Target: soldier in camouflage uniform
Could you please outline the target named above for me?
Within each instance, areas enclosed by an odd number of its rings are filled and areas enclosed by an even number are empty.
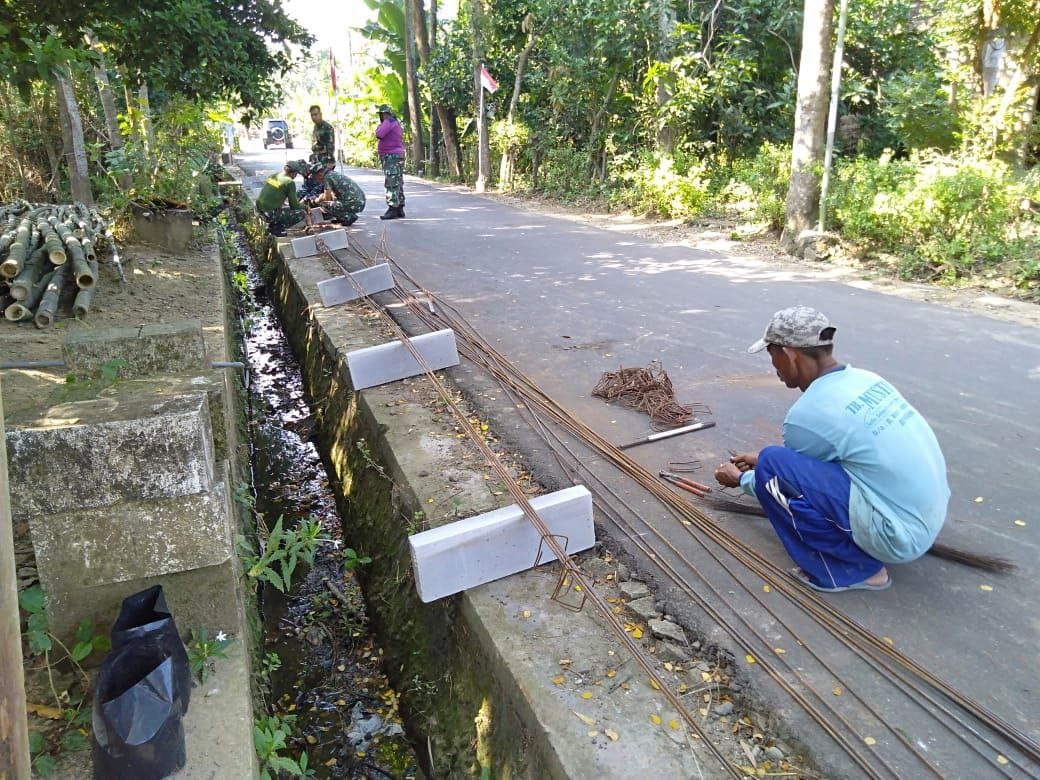
[[[256,201],[257,211],[266,219],[270,231],[275,235],[285,235],[287,228],[301,221],[305,221],[310,225],[310,212],[303,207],[298,198],[294,178],[298,174],[306,175],[309,169],[305,160],[287,161],[282,172],[273,175],[267,179]],[[283,206],[288,200],[288,207]]]
[[[366,202],[364,193],[356,182],[341,173],[330,171],[323,164],[313,164],[308,174],[308,181],[324,185],[324,193],[310,201],[322,208],[323,212],[334,221],[349,225],[356,221],[358,214],[364,209]]]
[[[404,160],[403,132],[400,124],[395,117],[392,108],[386,104],[380,104],[378,108],[380,123],[375,132],[378,140],[377,148],[385,179],[386,201],[389,209],[379,218],[385,220],[405,218],[404,208],[405,198],[403,188]]]
[[[310,162],[324,164],[330,168],[335,166],[335,138],[333,126],[322,119],[322,113],[319,105],[312,105],[309,110],[310,116],[314,125],[312,136],[312,151]]]

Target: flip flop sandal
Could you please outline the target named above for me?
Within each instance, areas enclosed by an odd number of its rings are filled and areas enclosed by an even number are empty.
[[[828,593],[832,593],[855,590],[880,591],[888,589],[892,584],[892,579],[890,575],[884,583],[876,584],[869,584],[865,582],[861,582],[846,586],[827,587],[813,583],[805,572],[798,567],[794,567],[788,571],[793,577],[803,584],[816,591]]]

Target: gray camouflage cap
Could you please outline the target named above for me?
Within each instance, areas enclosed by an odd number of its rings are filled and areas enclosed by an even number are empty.
[[[748,348],[748,353],[757,353],[767,348],[770,344],[789,347],[803,348],[829,345],[833,344],[834,329],[826,316],[811,307],[795,306],[778,311],[773,316],[762,337]]]

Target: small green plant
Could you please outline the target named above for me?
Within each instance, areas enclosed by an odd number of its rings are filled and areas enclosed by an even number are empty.
[[[234,271],[232,275],[232,283],[239,293],[244,296],[248,294],[249,290],[248,285],[248,277],[244,271]]]
[[[70,648],[50,632],[45,610],[45,598],[41,587],[35,584],[19,593],[19,606],[26,615],[23,633],[29,657],[42,658],[42,670],[45,674],[53,697],[53,713],[48,714],[49,723],[57,728],[48,727],[46,733],[34,731],[30,733],[30,749],[34,774],[43,777],[51,776],[56,769],[56,754],[81,750],[87,746],[91,713],[89,707],[84,707],[90,687],[90,679],[80,664],[93,652],[108,650],[110,643],[107,636],[95,633],[94,623],[87,618],[80,622],[75,635],[75,641]],[[60,673],[65,664],[71,664],[76,673],[64,687],[61,682],[69,677]],[[55,658],[52,654],[56,644],[60,652]]]
[[[102,383],[109,384],[115,382],[118,377],[121,368],[125,368],[130,364],[125,359],[117,358],[104,362],[100,368]]]
[[[280,657],[277,652],[266,652],[260,660],[258,672],[261,679],[270,684],[272,675],[281,668],[282,664]]]
[[[365,438],[361,438],[356,442],[355,447],[365,462],[365,467],[370,468],[374,470],[383,477],[389,480],[390,478],[381,465],[376,462],[373,457],[370,449]]]
[[[284,530],[283,517],[279,516],[273,528],[267,532],[261,521],[259,528],[260,536],[260,554],[256,554],[247,544],[243,544],[243,558],[247,568],[246,573],[250,578],[271,584],[283,594],[290,589],[293,575],[300,560],[311,566],[320,540],[321,523],[313,518],[302,519],[295,529]]]
[[[359,565],[366,565],[372,562],[371,556],[358,556],[357,552],[352,548],[346,547],[343,552],[344,564],[344,569],[348,572],[352,571]]]
[[[308,754],[303,751],[298,759],[293,759],[281,753],[287,749],[287,741],[291,736],[296,716],[290,715],[281,716],[273,715],[258,720],[254,725],[254,746],[260,762],[260,780],[273,780],[285,772],[292,777],[301,778],[312,777],[315,771],[308,766]]]
[[[192,629],[191,638],[187,644],[187,652],[191,671],[198,676],[200,683],[205,685],[213,659],[221,659],[226,658],[226,649],[233,643],[233,639],[226,636],[223,631],[218,632],[215,637],[210,638],[207,629],[204,627],[197,630]]]
[[[249,484],[245,483],[241,483],[236,486],[233,493],[233,497],[234,501],[248,510],[252,511],[255,506],[255,498]]]

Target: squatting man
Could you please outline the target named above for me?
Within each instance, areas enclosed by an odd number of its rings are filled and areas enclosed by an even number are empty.
[[[752,353],[767,350],[780,381],[803,394],[787,412],[782,429],[783,446],[769,446],[757,453],[740,453],[716,468],[715,477],[722,486],[738,487],[757,498],[796,567],[790,573],[809,587],[820,591],[883,590],[892,584],[886,563],[907,563],[923,555],[933,543],[944,522],[950,497],[945,461],[933,431],[917,410],[886,380],[872,372],[839,363],[832,355],[835,329],[821,312],[799,305],[775,312],[762,337],[747,350]]]

